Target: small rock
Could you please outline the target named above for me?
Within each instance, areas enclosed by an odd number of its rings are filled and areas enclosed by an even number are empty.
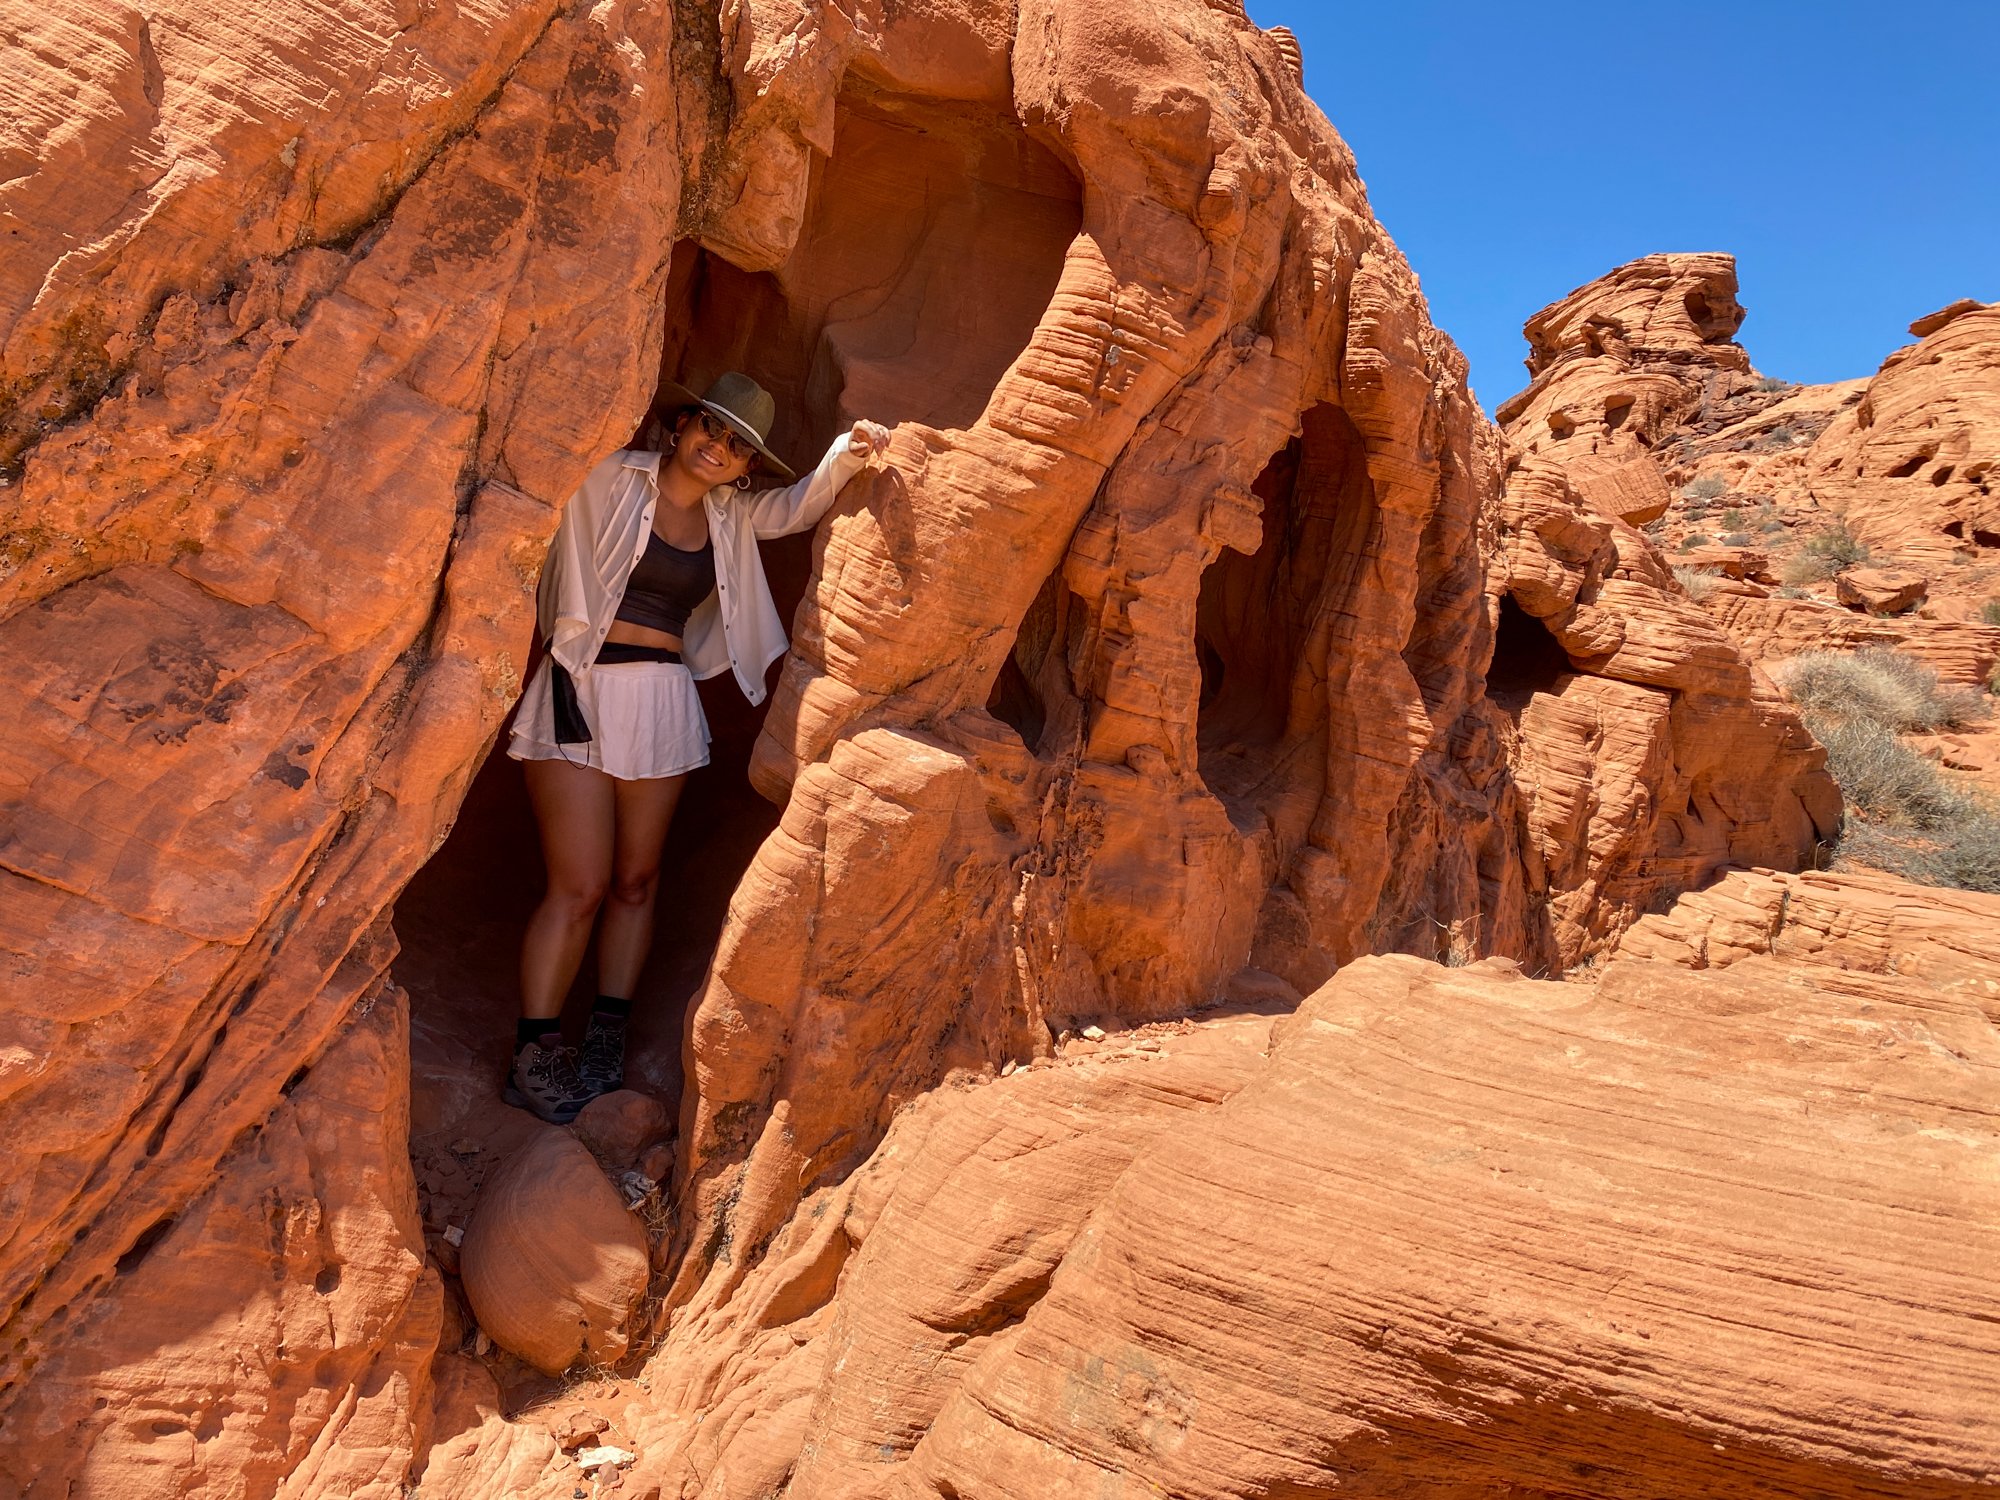
[[[670,1178],[675,1164],[672,1137],[649,1147],[641,1156],[638,1163],[638,1170],[656,1183],[667,1182]]]
[[[1010,1059],[1000,1070],[1000,1077],[1010,1077],[1019,1069],[1019,1061]]]
[[[448,1225],[444,1228],[442,1236],[445,1241],[456,1247],[462,1243],[464,1232],[461,1226],[453,1225]]]
[[[490,1351],[492,1347],[492,1342],[488,1334],[482,1329],[475,1329],[473,1344],[473,1352],[476,1357],[484,1358]]]
[[[567,1453],[593,1444],[598,1435],[608,1430],[610,1423],[602,1415],[579,1409],[568,1414],[558,1425],[554,1434],[559,1445]]]
[[[650,1248],[644,1227],[585,1146],[568,1131],[551,1127],[530,1138],[484,1183],[465,1228],[460,1272],[466,1297],[482,1328],[504,1347],[548,1375],[560,1374],[582,1354],[593,1362],[612,1363],[626,1353],[631,1320],[645,1292],[650,1269]]]
[[[1102,1028],[1095,1025],[1090,1025],[1083,1028],[1080,1034],[1086,1039],[1093,1041],[1102,1041],[1106,1034]]]
[[[573,1128],[578,1139],[600,1160],[617,1167],[632,1167],[647,1147],[659,1141],[672,1127],[665,1106],[652,1096],[623,1088],[592,1099],[577,1116]]]
[[[611,1445],[583,1448],[576,1455],[577,1463],[587,1471],[608,1465],[624,1465],[632,1462],[637,1455]]]

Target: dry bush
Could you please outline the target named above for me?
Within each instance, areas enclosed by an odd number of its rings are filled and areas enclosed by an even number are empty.
[[[1893,650],[1871,650],[1852,653],[1812,652],[1797,658],[1781,676],[1781,685],[1802,711],[1808,728],[1827,752],[1827,764],[1852,812],[1836,850],[1837,861],[1888,870],[1920,882],[1983,891],[2000,891],[2000,814],[1983,798],[1950,785],[1936,763],[1917,753],[1898,733],[1959,725],[1985,712],[1983,698],[1969,690],[1940,685],[1933,671]]]
[[[1727,493],[1729,487],[1725,480],[1716,475],[1704,475],[1694,479],[1684,486],[1680,492],[1683,498],[1693,500],[1710,500]]]
[[[1829,720],[1807,716],[1808,727],[1827,751],[1827,764],[1849,805],[1873,821],[1928,831],[1944,825],[1964,800],[1944,783],[1936,764],[1911,749],[1895,732],[1867,719]]]
[[[1682,587],[1691,601],[1701,603],[1713,594],[1717,586],[1717,576],[1713,569],[1682,565],[1674,567],[1672,571],[1674,578]]]
[[[1837,572],[1866,562],[1870,555],[1868,547],[1854,537],[1845,524],[1838,521],[1807,538],[1802,549],[1804,553],[1824,560],[1832,565],[1830,572]]]
[[[1808,652],[1796,658],[1780,674],[1781,687],[1809,719],[1843,723],[1858,721],[1869,723],[1891,734],[1959,726],[1986,715],[1984,699],[1973,690],[1942,685],[1933,671],[1911,657],[1889,649],[1871,649],[1854,652]]]
[[[2000,626],[2000,598],[1986,600],[1980,611],[1980,619],[1982,623],[1994,626]]]

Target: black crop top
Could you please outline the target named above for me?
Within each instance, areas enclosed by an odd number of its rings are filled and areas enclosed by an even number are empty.
[[[705,542],[698,551],[675,548],[653,531],[642,556],[632,570],[614,618],[677,636],[683,633],[689,614],[715,589],[717,577],[712,539]]]

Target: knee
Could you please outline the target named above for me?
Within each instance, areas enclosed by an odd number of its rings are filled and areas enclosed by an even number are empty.
[[[576,924],[587,923],[593,919],[606,898],[609,883],[601,878],[593,880],[572,880],[551,884],[545,900],[567,923]]]
[[[614,876],[609,889],[609,899],[618,905],[651,907],[659,884],[657,867],[641,871],[621,871]]]

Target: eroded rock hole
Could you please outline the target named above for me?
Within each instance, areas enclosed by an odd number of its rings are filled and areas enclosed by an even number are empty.
[[[1223,550],[1203,574],[1197,605],[1195,650],[1201,673],[1197,734],[1201,777],[1225,802],[1252,805],[1285,823],[1281,809],[1318,794],[1324,773],[1324,752],[1303,753],[1324,739],[1329,653],[1342,649],[1336,623],[1360,587],[1369,534],[1376,523],[1376,504],[1359,433],[1341,409],[1322,403],[1303,415],[1300,435],[1272,457],[1251,488],[1263,504],[1262,535],[1255,554]]]
[[[1032,753],[1045,754],[1063,732],[1073,732],[1081,709],[1071,676],[1071,655],[1081,602],[1065,588],[1059,571],[1046,579],[1021,623],[1014,645],[997,676],[986,705],[988,711],[1014,729]]]
[[[1488,695],[1494,703],[1510,713],[1518,714],[1534,693],[1553,691],[1560,679],[1574,671],[1568,655],[1545,625],[1520,607],[1510,595],[1500,601],[1492,663],[1487,676]]]

